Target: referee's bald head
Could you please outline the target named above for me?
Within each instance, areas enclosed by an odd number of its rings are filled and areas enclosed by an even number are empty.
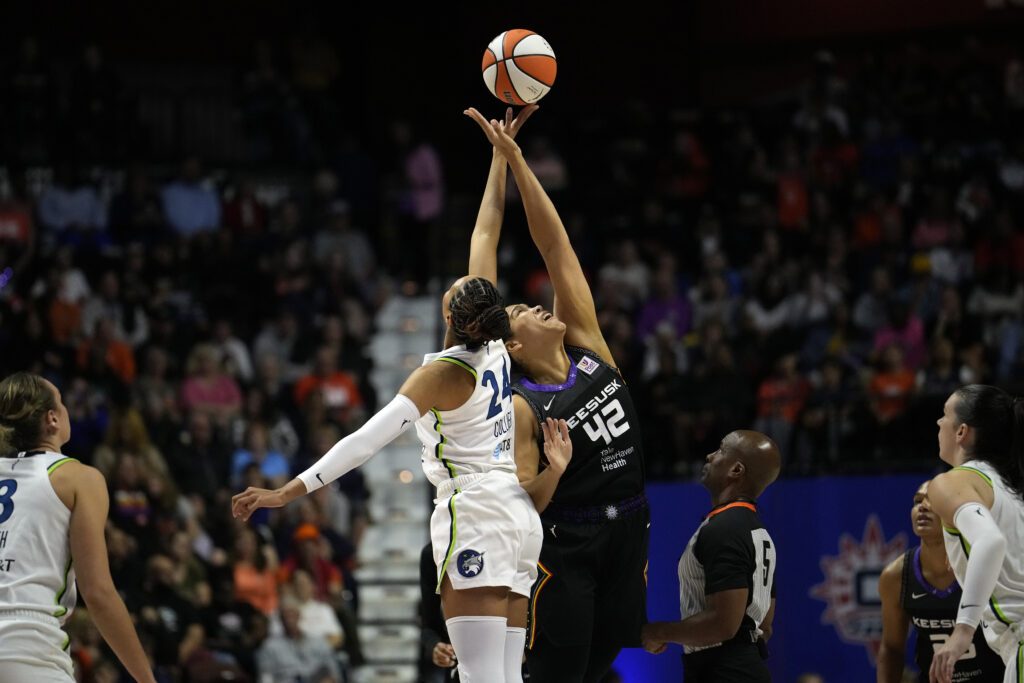
[[[781,455],[776,443],[768,436],[759,432],[751,430],[737,430],[730,433],[726,438],[732,437],[736,457],[745,465],[744,486],[745,492],[756,498],[778,477],[781,467]]]

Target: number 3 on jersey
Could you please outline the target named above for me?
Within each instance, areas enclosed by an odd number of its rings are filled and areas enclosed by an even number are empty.
[[[604,440],[605,445],[610,445],[613,438],[624,434],[631,427],[625,419],[625,412],[618,399],[614,399],[598,413],[593,415],[593,419],[582,424],[583,428],[592,441]]]
[[[485,372],[481,380],[482,385],[491,387],[493,393],[487,416],[487,420],[499,414],[502,410],[501,405],[502,400],[506,398],[510,398],[512,393],[509,378],[507,365],[503,362],[502,365],[502,380],[500,388],[495,373],[490,370]]]
[[[0,481],[0,523],[4,522],[10,517],[14,510],[14,506],[12,498],[17,488],[17,481],[12,479],[9,479]]]

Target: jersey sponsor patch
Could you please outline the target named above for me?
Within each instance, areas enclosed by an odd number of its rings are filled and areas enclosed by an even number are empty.
[[[580,370],[589,375],[594,374],[592,373],[599,368],[599,364],[591,358],[584,356],[577,364],[577,366]]]
[[[460,553],[457,560],[457,568],[460,574],[467,578],[472,578],[480,574],[484,565],[484,554],[468,548]]]

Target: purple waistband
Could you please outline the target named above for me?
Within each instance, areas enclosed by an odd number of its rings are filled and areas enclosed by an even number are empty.
[[[641,493],[632,497],[612,503],[592,506],[577,506],[561,505],[553,503],[548,505],[542,513],[542,518],[555,521],[578,523],[600,523],[617,520],[633,514],[639,511],[648,509],[649,505],[646,493]]]

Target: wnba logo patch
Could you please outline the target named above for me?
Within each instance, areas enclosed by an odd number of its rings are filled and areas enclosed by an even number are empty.
[[[483,554],[471,549],[460,552],[457,561],[457,568],[460,574],[467,578],[472,578],[480,574],[484,565],[484,558]]]

